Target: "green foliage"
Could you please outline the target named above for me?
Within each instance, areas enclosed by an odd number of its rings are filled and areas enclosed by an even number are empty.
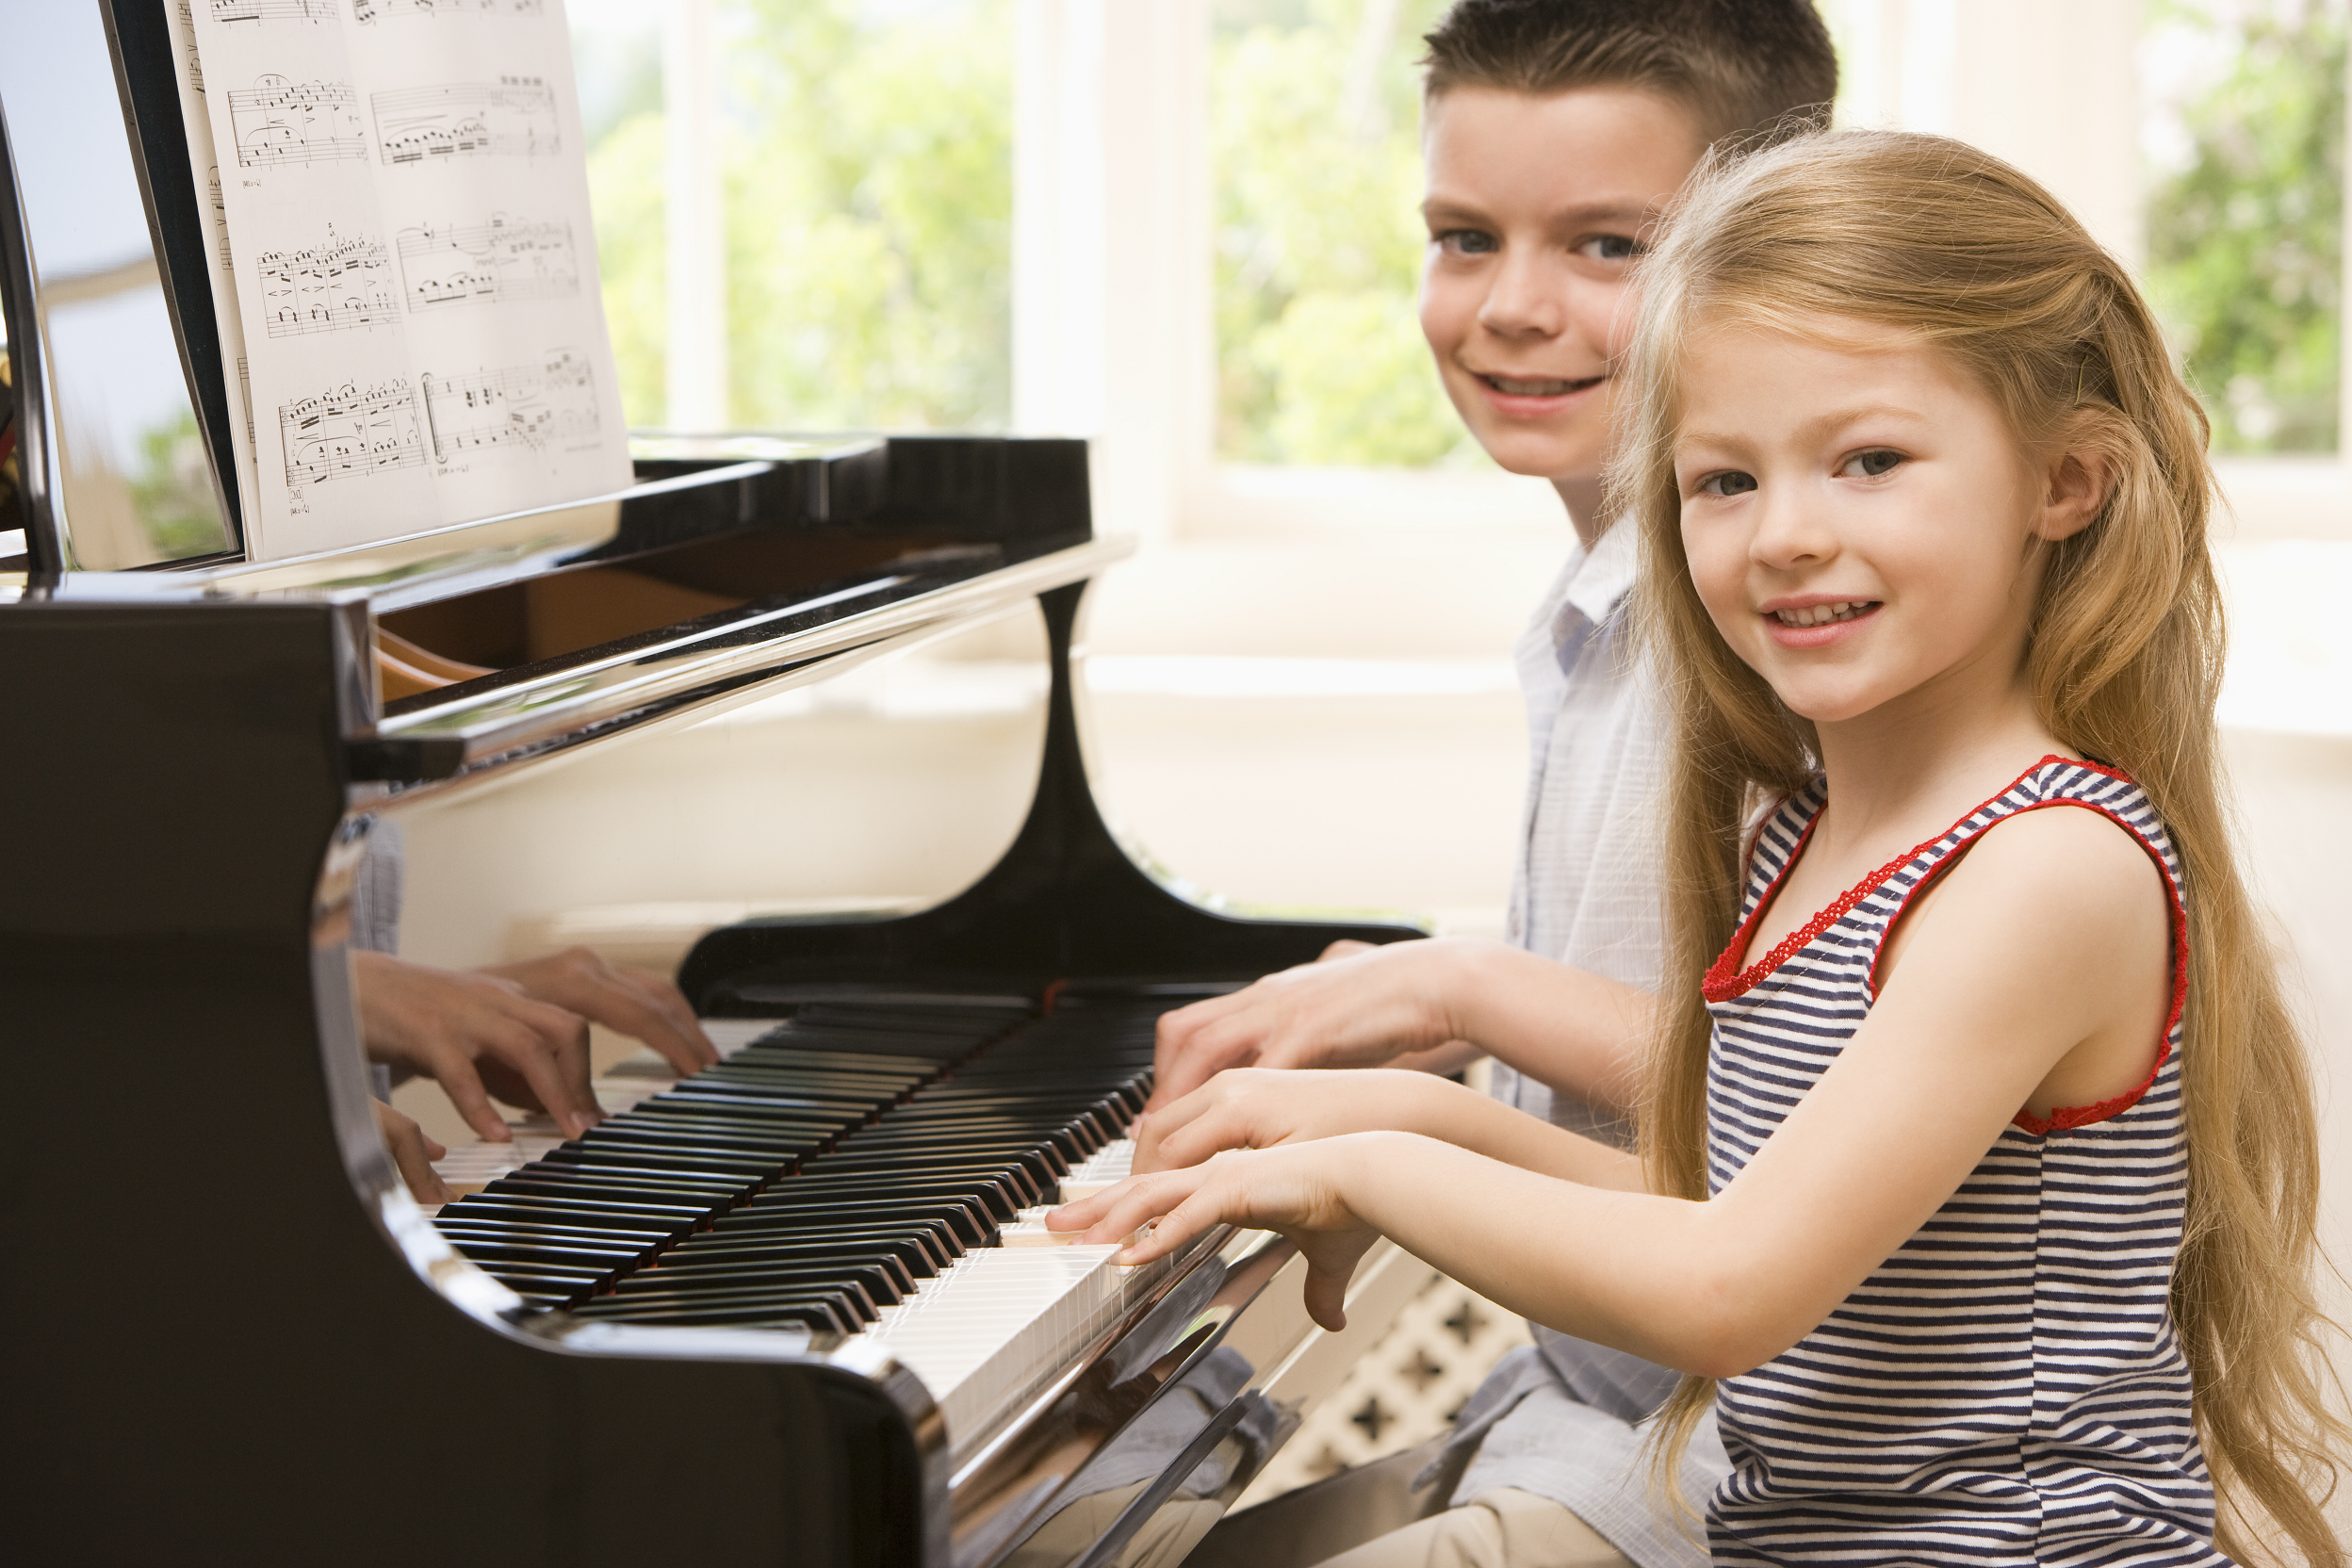
[[[962,0],[882,13],[857,0],[734,0],[721,11],[729,77],[722,139],[727,252],[731,421],[766,428],[1003,428],[1010,416],[1011,0]],[[658,110],[622,119],[592,151],[591,172],[608,309],[630,421],[658,424],[663,404],[663,122]]]
[[[666,264],[664,220],[665,137],[662,115],[658,110],[638,112],[619,122],[591,151],[589,179],[607,318],[616,356],[624,411],[632,425],[662,425],[666,405]]]
[[[213,482],[211,462],[192,411],[182,409],[175,421],[140,433],[139,468],[125,478],[135,514],[155,547],[158,560],[176,561],[224,550],[229,545]]]
[[[2208,32],[2212,57],[2230,62],[2215,81],[2180,107],[2194,151],[2188,167],[2154,186],[2148,201],[2148,287],[2213,420],[2216,450],[2332,452],[2337,448],[2341,339],[2342,220],[2347,20],[2344,0],[2312,0],[2303,7],[2258,8],[2218,0],[2164,0],[2150,19]]]
[[[1418,39],[1444,9],[1445,0],[1228,0],[1219,6],[1213,60],[1212,118],[1216,176],[1216,304],[1219,379],[1217,451],[1228,460],[1312,465],[1414,466],[1480,458],[1447,402],[1417,326],[1417,286],[1425,237],[1417,218],[1420,191]]]

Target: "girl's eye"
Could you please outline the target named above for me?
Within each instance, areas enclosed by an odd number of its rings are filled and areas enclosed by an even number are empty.
[[[1700,493],[1718,497],[1728,498],[1752,492],[1758,487],[1756,479],[1750,474],[1740,471],[1726,471],[1711,475],[1703,480],[1698,486]]]
[[[1601,235],[1589,238],[1577,247],[1578,253],[1592,260],[1613,262],[1629,260],[1642,252],[1643,248],[1633,237],[1619,235]]]
[[[1442,232],[1433,237],[1437,244],[1446,251],[1459,254],[1490,254],[1500,248],[1494,235],[1474,229],[1456,229]]]
[[[1848,477],[1868,478],[1884,477],[1906,460],[1900,452],[1885,449],[1875,449],[1859,453],[1849,459],[1839,471]]]

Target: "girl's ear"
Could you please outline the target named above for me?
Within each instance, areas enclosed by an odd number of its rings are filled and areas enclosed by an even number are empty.
[[[2103,453],[2086,445],[2059,450],[2050,461],[2045,471],[2045,490],[2034,531],[2036,536],[2052,543],[2071,536],[2096,521],[2115,488],[2115,467]]]

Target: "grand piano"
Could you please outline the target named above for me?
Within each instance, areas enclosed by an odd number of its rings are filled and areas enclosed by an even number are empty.
[[[74,14],[36,64],[0,69],[0,280],[14,386],[15,516],[0,516],[0,993],[10,1097],[0,1170],[6,1247],[0,1507],[11,1560],[29,1562],[922,1564],[951,1568],[1174,1561],[1245,1486],[1425,1271],[1382,1252],[1360,1275],[1345,1336],[1308,1323],[1288,1244],[1226,1230],[1162,1267],[1120,1270],[1102,1249],[1021,1246],[1064,1183],[1110,1178],[1149,1081],[1152,1020],[1165,1008],[1315,956],[1332,939],[1400,939],[1402,928],[1234,919],[1193,904],[1130,861],[1096,809],[1082,754],[1072,648],[1088,582],[1122,552],[1093,531],[1082,442],[948,435],[651,446],[625,493],[291,562],[244,560],[195,195],[168,96],[164,0],[9,0],[18,25]],[[960,895],[898,919],[747,922],[704,937],[678,977],[729,1054],[429,1217],[398,1181],[374,1127],[351,995],[351,898],[372,831],[419,805],[513,781],[564,757],[844,672],[1030,605],[1045,628],[1052,686],[1033,804],[1003,859]],[[111,389],[178,400],[198,442],[202,526],[125,516],[86,426]],[[60,267],[109,202],[136,214],[122,257]],[[96,300],[123,333],[103,357],[70,324]],[[77,171],[72,204],[41,194],[56,158]],[[676,620],[678,587],[723,606]],[[170,386],[125,381],[157,362]]]

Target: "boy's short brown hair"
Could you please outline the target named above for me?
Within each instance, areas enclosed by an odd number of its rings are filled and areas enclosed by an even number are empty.
[[[1810,0],[1458,0],[1425,40],[1425,93],[1433,98],[1456,88],[1476,87],[1544,95],[1581,87],[1611,85],[1650,89],[1689,107],[1710,142],[1826,128],[1838,77],[1834,45]]]

